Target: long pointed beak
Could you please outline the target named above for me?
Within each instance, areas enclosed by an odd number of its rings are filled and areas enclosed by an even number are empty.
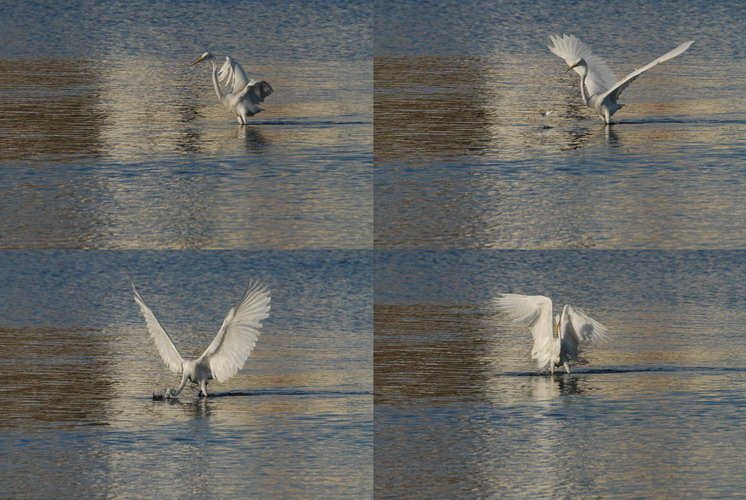
[[[572,65],[567,69],[566,68],[565,72],[568,72],[573,69],[580,64],[580,60],[578,61]],[[199,62],[198,60],[197,62]]]
[[[192,62],[192,66],[193,66],[204,60],[207,56],[204,55],[201,57],[193,63]]]

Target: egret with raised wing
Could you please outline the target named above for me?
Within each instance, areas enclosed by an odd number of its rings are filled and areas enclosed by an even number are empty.
[[[247,119],[263,110],[257,105],[264,101],[267,96],[273,93],[273,88],[265,81],[249,80],[245,72],[239,63],[228,56],[219,71],[216,59],[210,52],[205,52],[199,59],[192,64],[193,66],[204,60],[209,60],[212,64],[212,79],[215,91],[219,101],[231,112],[236,116],[240,125],[247,125]]]
[[[251,353],[259,336],[260,320],[269,317],[271,296],[268,288],[262,281],[252,281],[237,306],[229,311],[217,335],[198,359],[184,360],[176,347],[151,310],[133,285],[132,290],[136,301],[145,319],[148,330],[165,364],[171,371],[182,375],[181,385],[176,389],[166,389],[164,396],[168,398],[177,397],[188,382],[199,385],[201,395],[207,397],[207,384],[209,380],[216,379],[220,382],[224,382],[237,373],[242,367]]]
[[[550,370],[553,374],[556,367],[563,366],[566,372],[570,374],[569,359],[577,360],[579,344],[584,341],[595,342],[608,340],[607,329],[597,321],[591,318],[580,308],[570,305],[565,305],[561,314],[556,315],[554,325],[552,319],[552,300],[544,296],[532,296],[513,294],[502,294],[495,299],[496,308],[513,320],[529,327],[534,340],[534,344],[531,354],[536,361],[540,371]]]
[[[689,48],[693,41],[683,43],[674,49],[644,66],[633,71],[620,80],[615,75],[606,62],[592,52],[589,46],[573,35],[549,36],[555,46],[547,46],[553,53],[565,60],[569,67],[566,72],[574,69],[581,77],[580,87],[583,104],[591,108],[608,124],[612,123],[611,116],[623,106],[617,103],[619,96],[626,87],[643,73],[662,62],[673,58],[681,54]]]

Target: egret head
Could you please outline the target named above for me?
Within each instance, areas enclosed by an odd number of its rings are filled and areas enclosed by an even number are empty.
[[[587,65],[584,59],[582,57],[568,68],[564,72],[568,72],[577,67],[579,67],[579,70],[582,74],[582,72],[587,71]]]
[[[200,58],[193,63],[192,64],[193,66],[206,59],[213,58],[214,56],[208,51],[209,52],[204,52]]]

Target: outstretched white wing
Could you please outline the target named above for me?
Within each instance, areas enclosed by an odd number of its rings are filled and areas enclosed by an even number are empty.
[[[515,321],[523,323],[530,328],[534,341],[531,357],[535,359],[540,370],[546,369],[551,361],[554,343],[553,336],[552,302],[550,298],[543,296],[530,296],[515,294],[503,294],[495,299],[496,308]]]
[[[266,97],[273,93],[273,89],[269,83],[265,81],[255,81],[253,80],[243,88],[237,95],[239,98],[246,97],[255,105],[264,101]]]
[[[236,94],[246,87],[249,82],[249,80],[245,72],[240,64],[229,56],[226,56],[226,60],[218,73],[218,78],[220,82],[228,88],[228,92],[232,94]]]
[[[603,97],[604,98],[608,97],[612,102],[616,103],[619,96],[624,89],[633,81],[643,73],[662,62],[673,58],[681,54],[689,48],[693,41],[689,41],[680,45],[676,48],[651,62],[643,67],[636,70],[629,74],[609,88],[609,89]]]
[[[616,84],[617,79],[614,73],[605,61],[593,54],[589,46],[573,35],[567,35],[563,34],[562,37],[553,35],[549,37],[555,46],[547,46],[553,53],[563,59],[570,66],[578,62],[581,58],[585,60],[588,68],[588,74],[585,81],[588,95],[597,95],[605,92]],[[580,69],[576,66],[575,71],[580,75]]]
[[[580,308],[570,305],[565,305],[560,320],[560,335],[564,352],[573,359],[577,359],[578,343],[586,341],[591,342],[608,341],[608,329],[589,316]]]
[[[131,284],[135,299],[145,319],[148,330],[164,362],[171,371],[175,373],[181,373],[183,363],[183,359],[170,338],[160,324],[150,308],[146,304],[133,284]]]
[[[251,353],[260,334],[258,330],[262,326],[260,320],[268,318],[270,309],[270,291],[265,284],[260,281],[250,282],[245,293],[236,307],[231,309],[224,320],[220,330],[212,342],[196,362],[198,363],[207,362],[214,378],[221,382],[225,381],[236,373],[243,365]]]

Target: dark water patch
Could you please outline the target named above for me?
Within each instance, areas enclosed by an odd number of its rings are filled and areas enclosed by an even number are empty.
[[[303,390],[235,390],[236,391],[216,392],[212,392],[208,393],[207,399],[230,397],[250,397],[273,396],[369,396],[373,396],[373,391],[325,391]],[[162,394],[155,394],[151,397],[155,401],[165,401],[181,399],[190,399],[194,396],[182,396],[171,398],[167,398]],[[197,398],[204,399],[203,395],[198,395]]]
[[[315,127],[322,128],[349,125],[358,125],[362,126],[365,125],[369,126],[373,123],[369,121],[336,121],[332,120],[328,121],[315,121],[293,120],[272,120],[270,121],[252,121],[249,125],[283,126],[294,126]]]
[[[695,367],[679,366],[662,366],[658,367],[630,367],[608,368],[571,369],[571,373],[567,374],[562,370],[554,373],[528,372],[507,372],[498,374],[498,376],[513,377],[570,377],[574,375],[613,374],[656,372],[666,372],[670,373],[685,372],[692,372],[712,374],[727,373],[746,373],[746,368],[728,367],[705,367],[699,366]]]
[[[654,118],[642,119],[632,119],[628,120],[624,119],[619,120],[615,120],[609,125],[634,125],[657,124],[688,124],[719,125],[738,125],[742,126],[746,125],[746,120],[732,119],[714,119],[690,117],[675,118],[669,117],[652,117]]]

